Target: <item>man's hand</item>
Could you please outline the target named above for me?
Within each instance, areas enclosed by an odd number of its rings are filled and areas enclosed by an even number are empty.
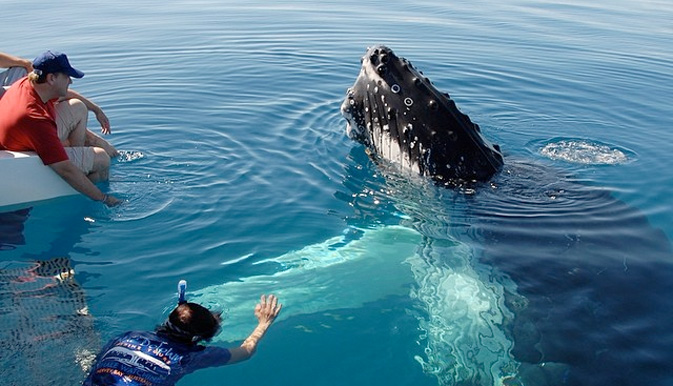
[[[257,304],[255,308],[255,316],[257,317],[260,324],[265,324],[270,325],[275,319],[279,313],[282,307],[282,304],[279,304],[276,296],[272,294],[267,297],[264,295],[261,296],[260,303]]]
[[[268,298],[262,294],[260,302],[256,306],[254,311],[255,315],[258,319],[259,323],[253,331],[243,342],[239,347],[229,349],[230,355],[229,363],[235,363],[249,359],[255,353],[258,343],[262,339],[266,332],[281,310],[282,306],[275,295],[268,295]]]
[[[31,61],[27,59],[23,59],[22,61],[22,65],[26,70],[26,71],[28,74],[32,72],[34,70],[33,68],[32,61]]]
[[[109,195],[105,195],[103,200],[102,201],[106,206],[110,207],[114,207],[119,205],[123,203],[123,201],[116,198],[116,197]]]
[[[109,120],[105,113],[104,113],[102,109],[98,108],[99,109],[94,110],[95,115],[97,119],[101,126],[101,133],[105,135],[107,135],[111,133],[111,128]]]

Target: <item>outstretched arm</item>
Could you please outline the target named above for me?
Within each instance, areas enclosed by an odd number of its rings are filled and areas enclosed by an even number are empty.
[[[281,310],[283,304],[279,304],[276,296],[272,295],[266,296],[262,294],[260,302],[255,306],[255,315],[258,320],[258,325],[253,331],[243,342],[238,348],[229,349],[231,357],[228,363],[231,364],[249,359],[255,352],[258,344]]]
[[[0,52],[0,68],[19,67],[24,67],[28,73],[32,72],[33,70],[32,62],[30,60],[21,58],[16,56]]]
[[[108,206],[115,206],[121,203],[121,201],[114,197],[103,193],[69,160],[54,163],[49,165],[55,172],[76,190],[93,200],[102,202]]]

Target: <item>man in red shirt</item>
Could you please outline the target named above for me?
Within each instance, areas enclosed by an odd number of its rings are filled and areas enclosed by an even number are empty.
[[[76,190],[96,201],[101,201],[110,207],[121,202],[114,197],[104,194],[93,183],[107,180],[111,156],[116,155],[117,150],[104,140],[86,129],[88,110],[93,110],[102,126],[104,135],[109,133],[109,122],[100,108],[77,93],[68,89],[72,81],[71,77],[82,78],[85,74],[71,66],[65,54],[47,51],[33,61],[33,72],[12,85],[0,99],[0,149],[19,151],[35,151],[40,157],[45,165],[49,166]]]

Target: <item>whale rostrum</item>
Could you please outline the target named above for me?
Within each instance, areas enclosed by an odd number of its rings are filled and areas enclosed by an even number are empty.
[[[347,121],[347,132],[349,137],[365,145],[372,154],[397,164],[404,169],[429,177],[439,183],[453,186],[465,183],[487,181],[502,168],[503,159],[499,146],[490,144],[481,134],[479,126],[471,121],[468,116],[460,112],[448,94],[441,92],[406,59],[396,56],[390,48],[379,45],[368,49],[362,60],[361,70],[353,86],[349,88],[340,110]]]

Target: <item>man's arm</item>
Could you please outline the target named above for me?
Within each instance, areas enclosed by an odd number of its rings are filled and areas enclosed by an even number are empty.
[[[72,99],[78,99],[84,103],[88,110],[93,112],[101,126],[101,132],[106,135],[111,133],[110,123],[108,118],[100,107],[96,104],[76,91],[68,88],[66,96],[59,99],[59,101],[67,100]]]
[[[0,53],[0,68],[19,67],[24,67],[29,74],[33,69],[32,63],[30,60],[22,58],[1,52]]]
[[[84,173],[80,170],[69,160],[58,162],[49,165],[55,172],[76,190],[93,200],[103,202],[109,206],[114,206],[120,203],[118,199],[112,196],[107,195],[103,193],[88,179]]]
[[[249,359],[255,352],[259,342],[265,334],[267,330],[273,322],[282,308],[282,304],[278,304],[278,299],[273,295],[269,295],[268,299],[263,294],[260,301],[255,308],[255,315],[258,319],[258,325],[244,342],[238,347],[230,349],[231,357],[228,364],[231,364]]]

